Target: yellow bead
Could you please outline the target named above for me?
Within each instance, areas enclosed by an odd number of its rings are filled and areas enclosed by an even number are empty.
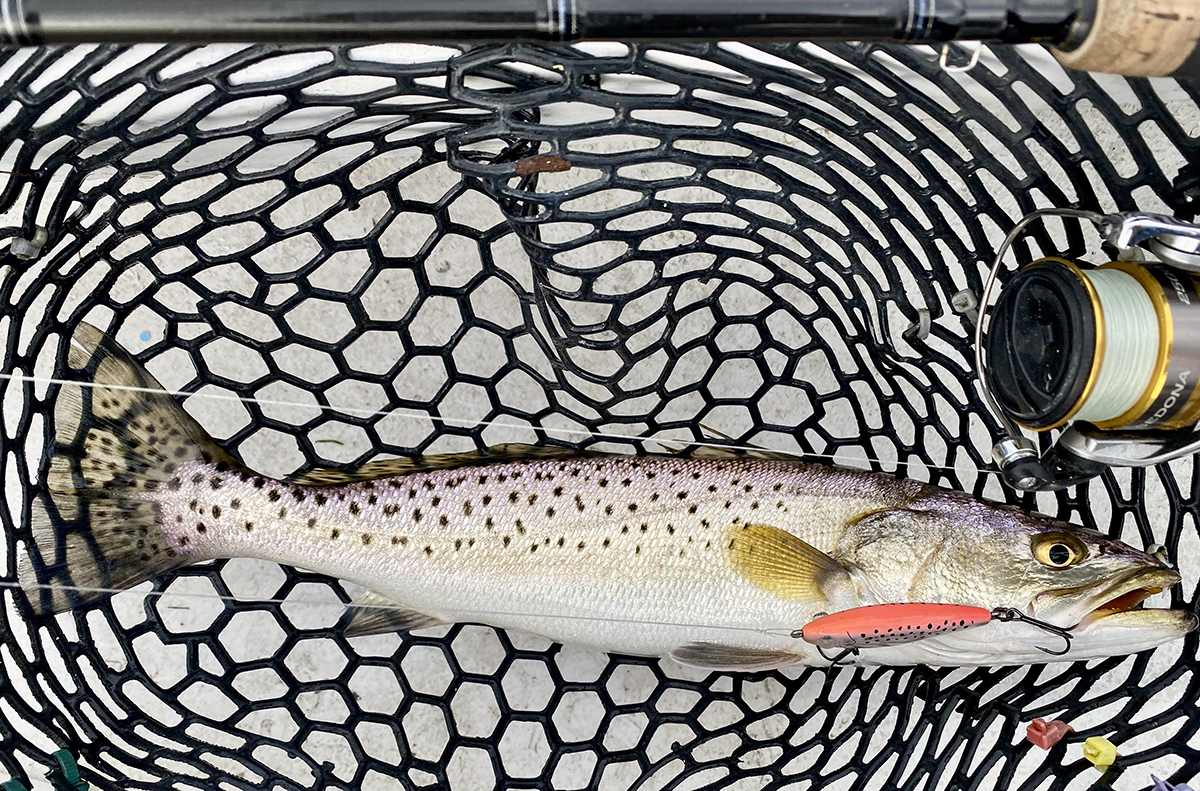
[[[1104,769],[1112,765],[1118,756],[1116,746],[1108,740],[1102,737],[1088,737],[1084,743],[1084,757],[1099,769]]]

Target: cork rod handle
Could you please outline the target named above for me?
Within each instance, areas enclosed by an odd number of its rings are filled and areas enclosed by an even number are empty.
[[[1200,78],[1200,53],[1196,52],[1200,33],[1200,0],[1097,0],[1096,14],[1087,37],[1077,48],[1069,51],[1056,48],[1053,52],[1061,64],[1072,69],[1113,73],[1129,76],[1175,76]]]

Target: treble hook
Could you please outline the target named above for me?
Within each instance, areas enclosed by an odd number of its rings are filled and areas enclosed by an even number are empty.
[[[860,650],[856,647],[849,647],[845,648],[835,656],[831,657],[827,654],[822,646],[818,644],[815,646],[819,654],[825,659],[830,662],[832,666],[837,666],[843,664],[848,665],[853,664],[849,662],[843,663],[843,661],[846,657],[851,655],[858,656]]]
[[[1065,642],[1064,650],[1056,651],[1035,645],[1038,650],[1053,656],[1062,656],[1068,653],[1071,649],[1072,636],[1069,630],[1026,615],[1016,608],[999,607],[991,610],[991,615],[994,620],[1005,622],[1019,621],[1027,623],[1063,638]]]

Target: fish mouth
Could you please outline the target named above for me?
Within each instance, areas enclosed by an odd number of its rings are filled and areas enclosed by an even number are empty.
[[[1088,609],[1075,628],[1082,629],[1114,616],[1140,611],[1147,612],[1142,603],[1148,598],[1172,587],[1181,581],[1180,575],[1175,571],[1160,568],[1136,571],[1118,578],[1098,592],[1084,600],[1083,604]]]

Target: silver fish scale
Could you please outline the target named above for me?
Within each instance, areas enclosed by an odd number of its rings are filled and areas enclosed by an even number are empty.
[[[854,516],[906,501],[919,486],[873,476],[779,461],[726,461],[622,457],[583,457],[566,460],[541,460],[429,471],[329,487],[293,485],[196,463],[179,468],[180,486],[155,492],[175,548],[199,558],[249,556],[293,565],[352,580],[408,608],[448,620],[485,622],[537,632],[565,642],[595,644],[632,653],[662,654],[680,643],[719,637],[722,630],[792,629],[813,614],[813,604],[786,601],[750,583],[731,567],[727,554],[730,528],[740,524],[768,524],[794,533],[819,550],[831,552]],[[763,645],[777,645],[776,636],[763,639]]]

